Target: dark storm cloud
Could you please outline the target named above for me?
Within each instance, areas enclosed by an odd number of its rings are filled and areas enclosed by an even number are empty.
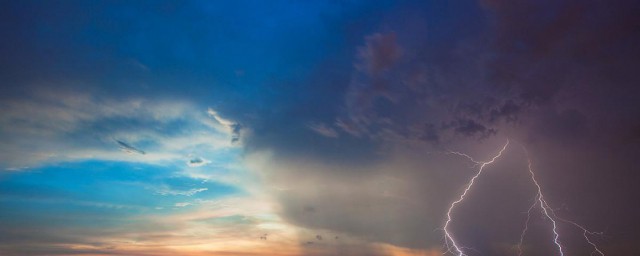
[[[594,1],[542,1],[517,3],[506,1],[490,1],[484,4],[486,20],[476,22],[484,25],[477,37],[457,38],[433,38],[426,40],[410,35],[430,32],[401,20],[389,20],[386,26],[393,28],[394,32],[378,33],[365,37],[354,64],[360,68],[355,71],[345,97],[346,115],[336,119],[334,126],[353,136],[367,136],[377,140],[398,139],[444,138],[459,135],[478,139],[497,134],[503,124],[520,125],[520,116],[532,117],[531,113],[547,120],[543,122],[558,129],[565,121],[551,116],[543,117],[544,113],[574,113],[568,122],[602,118],[617,122],[628,122],[638,113],[630,108],[639,92],[635,85],[638,81],[633,70],[634,64],[640,55],[636,46],[640,41],[631,24],[638,18],[630,11],[638,8],[622,0],[611,4]],[[427,136],[407,127],[430,126]],[[590,124],[584,121],[571,128],[579,131]],[[448,47],[434,47],[441,44],[452,45]]]
[[[507,100],[503,105],[498,108],[491,110],[489,120],[492,122],[497,121],[503,119],[509,122],[513,122],[517,120],[517,117],[521,110],[523,108],[517,104],[512,100]]]
[[[638,4],[631,1],[600,2],[596,1],[530,1],[519,3],[508,1],[487,1],[488,10],[492,18],[496,20],[495,36],[490,49],[496,53],[496,58],[489,62],[492,72],[490,81],[500,85],[519,89],[519,99],[526,103],[547,103],[553,100],[566,89],[586,91],[580,97],[597,97],[601,100],[613,100],[612,94],[639,92],[630,86],[639,80],[633,73],[633,67],[640,53],[636,46],[640,39],[634,26],[639,21],[637,16]],[[604,95],[595,95],[604,88],[609,86],[609,92]]]
[[[435,125],[430,123],[426,123],[425,125],[424,123],[424,129],[422,135],[419,139],[423,140],[436,144],[440,139],[439,135],[438,134],[438,130],[435,126]]]
[[[366,45],[362,47],[355,66],[360,67],[352,80],[346,93],[345,104],[348,116],[346,118],[338,119],[335,124],[345,132],[358,137],[363,136],[374,136],[370,126],[375,126],[384,125],[373,112],[379,99],[389,101],[393,101],[393,97],[389,88],[389,83],[384,76],[395,62],[399,55],[400,50],[396,42],[395,35],[392,33],[388,34],[375,34],[368,37]]]
[[[487,80],[498,87],[513,91],[509,104],[495,109],[491,116],[502,116],[514,121],[520,115],[527,116],[532,124],[529,131],[532,138],[544,137],[555,140],[576,142],[587,138],[598,141],[593,147],[622,146],[620,136],[632,133],[633,128],[640,122],[637,118],[640,112],[636,105],[640,91],[637,86],[640,81],[636,69],[640,55],[640,37],[635,26],[640,20],[636,14],[640,9],[640,5],[633,1],[527,1],[520,3],[508,1],[484,1],[490,18],[496,22],[493,28],[495,37],[490,40],[487,50],[496,56],[487,63],[490,73]]]
[[[630,1],[485,1],[473,7],[455,9],[455,16],[474,17],[457,21],[478,29],[464,35],[451,30],[447,36],[424,28],[433,26],[428,19],[418,26],[408,13],[424,16],[429,12],[410,4],[401,5],[384,17],[383,29],[363,35],[352,47],[359,50],[352,54],[353,70],[334,118],[309,128],[339,146],[313,145],[338,151],[366,142],[377,149],[366,153],[369,157],[351,160],[360,167],[326,164],[327,151],[276,157],[277,161],[306,164],[271,168],[266,180],[283,186],[293,180],[299,182],[303,177],[310,182],[291,186],[297,193],[279,194],[285,218],[301,226],[338,230],[367,237],[372,240],[420,248],[438,245],[438,234],[429,233],[440,224],[445,205],[443,197],[453,198],[455,191],[448,191],[465,183],[460,167],[439,167],[448,174],[438,174],[438,164],[417,156],[404,160],[409,164],[420,164],[421,168],[410,168],[397,163],[382,167],[379,163],[416,150],[436,152],[452,148],[483,155],[494,150],[507,136],[517,142],[508,156],[507,164],[496,167],[495,172],[504,174],[507,170],[523,170],[525,160],[518,150],[521,143],[530,150],[553,205],[572,204],[581,210],[559,211],[561,215],[585,219],[585,225],[601,230],[608,224],[618,227],[612,234],[618,241],[607,245],[611,251],[627,246],[634,236],[624,235],[624,221],[631,221],[638,210],[622,203],[639,195],[631,183],[615,177],[637,177],[633,172],[639,147],[637,140],[628,140],[640,125],[638,104],[640,79],[637,75],[640,39],[637,32],[638,4]],[[522,176],[511,174],[513,181],[499,175],[490,177],[488,184],[513,192],[497,201],[471,202],[456,231],[475,248],[487,253],[506,252],[511,245],[494,243],[489,237],[511,244],[509,237],[489,230],[518,226],[523,204],[531,195],[521,189],[530,185]],[[410,185],[391,185],[386,196],[393,195],[398,186],[414,191],[395,192],[393,199],[373,193],[362,181],[381,179],[379,175],[397,177],[401,180],[420,181]],[[509,226],[491,218],[474,223],[473,209],[494,209],[498,201],[514,206]],[[612,220],[612,214],[595,209],[617,196],[615,207],[635,214],[620,214],[620,219]],[[439,17],[438,27],[455,27],[455,22]],[[580,236],[567,231],[566,243],[575,243]],[[348,177],[357,174],[359,185],[347,187]],[[477,193],[486,198],[496,197],[496,191],[486,190]],[[473,225],[485,227],[473,233],[465,228]],[[431,182],[440,182],[440,187],[425,189]],[[340,136],[327,136],[331,130],[337,131]],[[314,213],[303,211],[306,207],[313,207]],[[478,17],[471,9],[483,12]],[[393,228],[378,223],[393,223]],[[439,36],[415,37],[420,34]],[[288,122],[299,118],[293,115]],[[270,148],[278,152],[279,146]]]
[[[485,137],[490,136],[496,134],[496,131],[493,129],[489,129],[473,120],[469,119],[461,119],[456,122],[453,126],[455,127],[454,130],[457,133],[459,133],[469,137]]]
[[[376,76],[381,75],[382,72],[392,67],[393,65],[401,55],[402,51],[397,44],[396,39],[396,35],[393,33],[389,33],[385,34],[375,34],[367,37],[365,46],[359,49],[359,56],[363,61],[363,66],[359,67],[365,70],[370,74]]]

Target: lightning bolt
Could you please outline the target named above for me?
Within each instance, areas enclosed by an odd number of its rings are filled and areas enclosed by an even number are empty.
[[[527,216],[523,230],[520,237],[520,240],[517,247],[518,249],[518,256],[521,256],[523,252],[522,249],[522,245],[524,241],[524,238],[528,229],[528,225],[530,220],[531,215],[531,211],[534,209],[537,204],[537,200],[534,200],[533,204],[530,207],[527,212]]]
[[[520,244],[518,245],[520,256],[522,253],[521,246],[526,233],[531,211],[538,203],[542,211],[546,218],[550,220],[552,224],[552,230],[554,234],[554,238],[553,240],[556,245],[561,256],[564,256],[563,248],[559,241],[559,235],[557,231],[557,224],[554,218],[551,217],[551,214],[554,215],[553,211],[548,205],[542,193],[542,190],[539,184],[535,178],[535,174],[531,168],[532,164],[527,152],[525,148],[525,152],[527,156],[528,164],[528,170],[530,174],[531,178],[537,189],[536,200],[529,209],[528,213],[527,222],[521,236]]]
[[[535,177],[535,174],[532,168],[532,163],[527,150],[523,147],[528,163],[528,169],[531,179],[537,190],[536,199],[527,212],[527,217],[524,228],[521,234],[521,238],[518,247],[519,256],[522,256],[522,244],[527,231],[532,209],[534,209],[537,205],[541,208],[542,212],[547,219],[551,221],[552,225],[552,230],[554,234],[554,238],[553,241],[557,247],[560,255],[564,256],[563,248],[559,240],[559,234],[557,230],[557,220],[559,220],[568,223],[581,230],[585,239],[594,249],[592,253],[597,253],[602,256],[606,255],[597,247],[597,245],[589,239],[588,235],[602,235],[602,233],[590,231],[575,222],[558,217],[551,207],[548,204],[543,195],[541,187]]]
[[[468,155],[463,153],[457,152],[450,152],[450,153],[468,158],[471,161],[480,166],[477,172],[471,179],[462,193],[457,200],[452,203],[449,208],[447,212],[447,219],[443,228],[445,235],[445,243],[447,248],[447,252],[454,253],[458,255],[459,256],[467,256],[463,251],[463,247],[459,246],[458,244],[451,234],[448,228],[452,220],[451,214],[454,209],[456,205],[463,201],[466,195],[472,187],[476,179],[481,175],[483,171],[485,166],[492,163],[501,156],[506,149],[509,144],[508,139],[507,141],[500,151],[490,161],[484,162],[477,161]],[[452,249],[456,251],[454,252],[452,250]],[[449,242],[451,243],[449,246]]]
[[[596,253],[602,256],[606,255],[597,247],[595,243],[590,240],[589,236],[602,235],[600,232],[593,232],[580,225],[575,222],[558,217],[554,211],[547,202],[543,194],[542,189],[536,178],[535,173],[532,167],[532,162],[527,151],[523,146],[527,158],[528,168],[532,183],[536,186],[536,195],[533,202],[527,212],[527,216],[524,227],[521,233],[519,242],[517,246],[518,256],[523,256],[522,245],[529,227],[532,211],[537,207],[539,207],[544,217],[550,221],[552,225],[553,236],[552,240],[556,247],[560,256],[564,256],[564,249],[560,241],[560,235],[558,231],[558,220],[572,225],[582,231],[583,236],[587,242],[594,248],[592,255]],[[464,157],[474,163],[474,166],[479,166],[478,170],[474,176],[470,179],[461,195],[449,207],[447,213],[447,219],[444,225],[443,229],[445,236],[444,241],[446,250],[443,254],[451,253],[460,256],[468,256],[463,250],[471,248],[462,247],[454,238],[449,228],[452,221],[452,213],[456,206],[463,201],[475,182],[480,176],[486,166],[496,161],[504,152],[509,144],[509,139],[500,151],[490,160],[485,162],[478,161],[467,154],[453,151],[449,151],[449,154],[453,154]]]

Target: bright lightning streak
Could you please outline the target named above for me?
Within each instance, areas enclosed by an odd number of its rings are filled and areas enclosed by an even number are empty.
[[[535,178],[535,174],[531,167],[532,164],[527,151],[525,150],[526,155],[527,153],[528,166],[528,170],[531,176],[531,178],[537,189],[536,199],[539,203],[541,209],[544,214],[552,223],[553,228],[552,230],[554,234],[554,242],[558,248],[560,255],[563,256],[564,254],[562,246],[559,241],[559,235],[557,231],[557,224],[555,220],[550,216],[549,212],[554,212],[548,205],[542,193],[542,190],[539,184]],[[523,230],[523,234],[521,237],[525,235]]]
[[[518,249],[518,256],[521,256],[523,252],[522,250],[522,246],[524,239],[525,236],[528,229],[528,225],[530,220],[531,215],[531,211],[534,209],[537,204],[537,202],[535,199],[533,203],[530,207],[527,212],[527,217],[525,222],[525,226],[522,232],[520,237],[520,241],[517,247]]]
[[[589,236],[602,235],[602,233],[590,231],[575,222],[558,217],[554,211],[549,205],[544,197],[541,187],[536,179],[531,160],[526,149],[523,146],[528,162],[528,169],[531,179],[537,190],[536,196],[534,201],[527,211],[527,217],[517,247],[519,256],[523,255],[522,245],[526,234],[529,228],[529,224],[531,217],[531,213],[538,205],[544,217],[550,221],[552,225],[553,237],[553,242],[557,248],[560,256],[564,256],[564,249],[559,239],[560,237],[558,230],[558,220],[567,223],[581,230],[585,239],[594,249],[592,253],[597,253],[602,256],[606,255],[597,247],[595,243],[590,240]],[[476,165],[480,166],[476,174],[474,175],[466,186],[463,192],[456,201],[452,202],[447,212],[447,219],[443,228],[445,235],[444,242],[446,250],[443,254],[451,253],[460,256],[467,256],[463,249],[471,249],[460,246],[449,230],[449,226],[452,220],[451,214],[456,206],[463,201],[474,184],[475,180],[482,174],[485,166],[491,164],[501,156],[509,144],[508,139],[506,143],[502,148],[490,161],[484,162],[477,161],[467,154],[451,151],[449,153],[465,157]]]
[[[553,241],[556,245],[561,256],[564,256],[563,248],[559,240],[559,234],[557,230],[557,223],[555,219],[571,224],[583,231],[583,236],[587,242],[594,248],[593,252],[597,252],[602,256],[605,254],[598,248],[596,244],[591,241],[587,235],[601,235],[601,233],[596,232],[592,232],[580,225],[572,221],[558,217],[553,210],[548,204],[543,195],[541,187],[535,177],[535,173],[533,172],[531,160],[526,149],[523,147],[524,150],[527,157],[528,164],[528,168],[531,178],[537,189],[536,201],[532,204],[527,213],[527,217],[524,228],[521,234],[521,238],[518,246],[519,256],[522,256],[522,244],[526,233],[528,229],[528,225],[531,215],[531,210],[537,205],[539,205],[545,217],[552,222],[554,237]]]
[[[480,166],[478,172],[473,176],[460,196],[458,200],[454,201],[450,206],[447,213],[447,219],[443,228],[445,235],[445,243],[447,248],[447,252],[453,253],[451,249],[454,249],[458,256],[466,256],[462,249],[455,240],[448,229],[449,225],[452,220],[451,214],[456,205],[463,201],[466,195],[473,185],[475,181],[482,173],[485,166],[494,162],[498,158],[499,158],[506,149],[509,144],[508,139],[506,143],[503,147],[498,154],[493,157],[490,161],[484,162],[480,162],[475,160],[467,154],[456,152],[450,152],[451,154],[455,154],[460,156],[464,156],[476,164]],[[450,241],[451,245],[448,245]]]
[[[596,244],[591,241],[587,235],[587,234],[592,235],[601,235],[604,233],[600,232],[593,232],[588,230],[582,226],[572,221],[568,220],[555,216],[558,219],[564,222],[565,222],[569,223],[582,230],[583,232],[583,236],[587,242],[588,243],[594,248],[594,252],[596,252],[602,256],[604,256],[604,253],[598,248]]]

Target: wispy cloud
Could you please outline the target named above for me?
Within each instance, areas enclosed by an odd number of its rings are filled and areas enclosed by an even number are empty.
[[[46,163],[70,161],[81,161],[85,159],[96,159],[143,162],[187,162],[191,167],[210,163],[203,158],[199,160],[187,157],[193,153],[200,155],[207,155],[222,149],[233,147],[228,141],[239,142],[240,127],[237,123],[222,118],[210,108],[200,107],[187,101],[173,100],[155,100],[130,97],[117,99],[76,92],[56,92],[48,90],[35,90],[32,96],[19,100],[9,100],[0,105],[0,139],[0,168],[13,169],[36,166]],[[118,153],[112,145],[114,141],[121,150],[129,154]],[[215,119],[211,121],[212,112]]]
[[[146,152],[130,145],[124,142],[119,140],[115,140],[118,144],[122,150],[128,153],[135,153],[144,155]]]
[[[161,195],[176,195],[187,196],[189,197],[201,192],[206,191],[209,189],[207,188],[195,188],[187,190],[178,190],[166,188],[159,190],[155,192]]]
[[[310,123],[306,125],[308,128],[317,133],[326,137],[333,138],[337,138],[339,135],[335,129],[326,125],[327,124],[319,123]]]
[[[178,207],[185,207],[193,204],[189,202],[180,202],[178,203],[177,203],[173,206]]]
[[[210,107],[207,111],[208,114],[217,121],[217,123],[221,125],[223,130],[224,131],[231,134],[231,142],[234,143],[239,142],[241,138],[242,125],[236,122],[234,122],[228,119],[221,117],[219,113],[211,108]]]

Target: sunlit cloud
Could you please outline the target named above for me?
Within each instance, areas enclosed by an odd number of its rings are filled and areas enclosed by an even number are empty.
[[[188,190],[180,191],[182,190],[177,190],[165,189],[157,191],[158,194],[163,195],[177,195],[188,196],[192,196],[200,192],[206,191],[209,189],[205,188],[196,188]]]
[[[87,93],[65,92],[37,91],[30,99],[6,102],[0,119],[3,129],[1,134],[5,139],[2,143],[2,164],[7,168],[23,168],[29,166],[37,166],[46,162],[67,161],[80,161],[84,159],[99,159],[125,161],[150,162],[184,161],[191,152],[205,154],[232,146],[228,142],[239,132],[230,127],[220,130],[215,124],[212,130],[212,120],[206,114],[206,108],[201,109],[184,101],[155,101],[137,98],[123,99],[114,99],[99,97]],[[208,164],[208,160],[190,162],[194,159],[188,160],[191,166]],[[231,121],[217,117],[213,122],[221,122],[225,125],[231,125]],[[118,147],[124,152],[133,154],[119,154]]]

